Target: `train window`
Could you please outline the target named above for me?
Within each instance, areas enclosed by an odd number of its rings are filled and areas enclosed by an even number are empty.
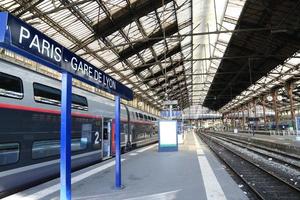
[[[45,141],[38,141],[33,143],[32,150],[32,158],[35,159],[43,158],[51,156],[59,155],[60,151],[60,141],[58,140],[49,140]],[[83,150],[87,148],[87,138],[78,138],[76,139],[72,139],[71,144],[71,149],[72,151],[76,151]]]
[[[143,119],[143,115],[140,113],[138,113],[139,117],[139,119]]]
[[[6,74],[0,72],[0,96],[10,97],[13,98],[22,99],[23,97],[23,88],[22,81],[20,78]]]
[[[135,113],[136,115],[136,119],[139,119],[139,116],[137,112]]]
[[[72,108],[82,110],[86,110],[86,111],[88,110],[88,106],[87,99],[85,97],[74,94],[72,96]]]
[[[50,104],[59,106],[60,105],[61,95],[61,91],[58,89],[44,85],[38,83],[34,83],[33,85],[34,89],[34,97],[35,101],[42,103]]]
[[[44,85],[38,83],[34,83],[33,85],[34,89],[34,97],[35,101],[42,103],[60,106],[61,98],[61,91],[58,89]],[[72,108],[82,110],[88,110],[88,105],[87,100],[85,97],[74,94],[72,94]]]
[[[5,144],[0,144],[0,165],[6,165],[10,164],[15,163],[19,160],[19,144],[17,143],[7,143]]]

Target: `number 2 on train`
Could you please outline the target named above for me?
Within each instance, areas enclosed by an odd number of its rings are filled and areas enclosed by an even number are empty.
[[[99,138],[100,135],[98,131],[96,131],[95,134],[95,139],[94,144],[99,144],[100,143]]]

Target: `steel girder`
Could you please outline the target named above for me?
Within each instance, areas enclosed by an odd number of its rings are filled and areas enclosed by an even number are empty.
[[[183,61],[177,61],[179,62],[175,62],[175,63],[168,66],[164,69],[155,73],[152,75],[146,78],[149,79],[150,79],[158,77],[165,74],[166,73],[167,73],[172,70],[181,65],[183,65]],[[151,80],[147,80],[142,83],[147,84],[151,81]]]
[[[142,17],[153,11],[154,11],[164,5],[162,3],[166,4],[172,1],[173,0],[163,0],[165,1],[157,0],[139,0],[135,2],[118,11],[111,16],[111,19],[107,18],[103,20],[102,20],[93,26],[94,31],[95,29],[96,37],[102,37],[102,38],[106,37],[111,34],[134,21],[134,20]]]
[[[152,59],[148,61],[144,64],[135,68],[134,69],[134,73],[137,74],[147,69],[156,64],[157,64],[157,61],[161,60],[165,60],[163,59],[168,58],[177,53],[181,51],[181,49],[180,45],[177,45],[177,46],[166,52],[164,52],[157,56],[157,60],[154,58],[152,58]]]
[[[145,41],[137,43],[127,48],[120,52],[119,53],[120,60],[123,60],[128,58],[143,50],[144,50],[152,46],[156,43],[162,40],[164,35],[167,37],[176,33],[179,31],[177,22],[175,22],[168,26],[163,30],[160,29],[160,30],[154,33],[148,37],[150,39],[145,39]]]

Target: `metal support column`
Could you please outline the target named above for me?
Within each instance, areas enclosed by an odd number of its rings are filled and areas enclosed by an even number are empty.
[[[225,119],[226,127],[226,131],[229,129],[228,124],[228,113],[224,116],[226,116]]]
[[[250,102],[249,104],[248,102],[247,107],[248,121],[247,120],[248,130],[250,127],[249,128],[250,120]]]
[[[121,144],[120,125],[120,98],[119,96],[115,96],[115,149],[116,156],[115,154],[115,186],[117,189],[121,189],[122,188],[121,179]]]
[[[266,130],[266,119],[265,106],[265,96],[263,96],[262,99],[263,115],[264,121],[264,130]]]
[[[242,120],[243,122],[242,115],[243,117],[242,112],[241,108],[239,108],[239,109],[239,127],[242,131]]]
[[[294,106],[293,93],[293,83],[289,83],[287,84],[287,88],[288,96],[290,101],[290,105],[291,119],[292,124],[293,128],[293,130],[296,130],[295,121],[295,110]]]
[[[226,131],[227,129],[227,116],[225,112],[223,115],[224,116],[223,121],[224,123],[223,124],[225,128]],[[224,129],[224,128],[223,127],[223,129]]]
[[[223,126],[223,130],[225,126],[225,113],[222,113],[222,118],[221,118]]]
[[[239,124],[239,111],[237,108],[235,111],[235,128],[238,128]]]
[[[256,99],[253,99],[254,114],[254,118],[255,122],[254,120],[255,126],[255,130],[259,129],[258,128],[258,122],[256,118],[257,118],[256,104]]]
[[[274,90],[272,93],[273,107],[275,114],[275,125],[277,131],[278,129],[279,117],[277,107],[277,90]]]
[[[242,124],[241,126],[242,121],[242,117],[241,116],[243,115],[240,115],[241,111],[240,107],[239,109],[238,107],[238,128],[241,129],[242,129]]]
[[[230,111],[227,115],[227,125],[228,123],[227,127],[227,131],[229,131],[231,127],[231,124]]]
[[[232,111],[231,114],[231,125],[233,130],[235,126],[234,123],[235,123],[234,118],[234,111]]]
[[[235,123],[234,120],[234,111],[232,109],[231,116],[231,125],[233,130],[235,126],[234,123]]]
[[[242,129],[242,115],[240,114],[241,112],[241,108],[238,109],[239,122],[238,120],[239,124],[239,128]]]
[[[242,130],[246,129],[245,128],[244,124],[245,126],[245,118],[244,111],[244,107],[242,107]]]
[[[237,108],[235,111],[235,121],[234,119],[235,124],[235,128],[238,128],[239,120],[239,111]]]
[[[61,124],[60,147],[61,145],[60,152],[60,184],[61,182],[60,199],[63,200],[71,200],[71,113],[72,91],[72,75],[67,72],[62,72],[62,80],[61,111]]]

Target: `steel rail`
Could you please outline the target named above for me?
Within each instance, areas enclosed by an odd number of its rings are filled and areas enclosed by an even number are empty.
[[[266,170],[259,165],[251,161],[223,144],[220,144],[211,137],[203,134],[201,134],[201,137],[205,142],[215,153],[220,159],[224,161],[231,170],[244,181],[244,182],[253,192],[253,193],[257,195],[259,199],[268,200],[266,199],[279,199],[283,198],[294,199],[299,199],[300,189],[282,179],[276,175]],[[223,157],[226,153],[230,156],[231,162]],[[239,170],[236,164],[234,167],[234,163],[243,163],[244,168],[239,165]],[[276,198],[274,196],[274,189],[276,189]],[[219,150],[221,146],[222,150]]]

